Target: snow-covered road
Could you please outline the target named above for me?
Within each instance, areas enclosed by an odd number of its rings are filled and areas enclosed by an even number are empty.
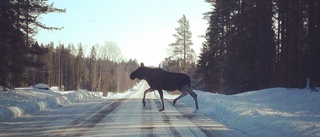
[[[142,106],[141,100],[144,90],[148,88],[148,83],[141,83],[137,90],[124,98],[110,99],[86,99],[82,100],[78,103],[70,104],[57,109],[48,109],[19,117],[5,121],[0,123],[0,136],[85,136],[246,136],[245,134],[229,128],[206,116],[196,113],[191,113],[195,110],[180,102],[177,103],[177,107],[172,106],[171,100],[165,102],[166,111],[162,112],[157,112],[160,107],[160,102],[157,98],[154,93],[147,94],[146,107]]]

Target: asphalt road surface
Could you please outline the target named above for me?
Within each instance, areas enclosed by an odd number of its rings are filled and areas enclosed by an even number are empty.
[[[194,112],[194,108],[188,107],[179,101],[177,102],[176,107],[172,106],[172,100],[165,100],[165,104],[166,110],[162,112],[157,111],[161,108],[160,101],[155,97],[154,93],[148,93],[146,99],[146,107],[143,107],[141,100],[143,96],[143,92],[148,88],[148,83],[143,83],[140,89],[135,92],[131,97],[120,99],[92,99],[82,100],[78,103],[72,104],[56,109],[49,109],[26,115],[0,122],[0,136],[13,136],[17,137],[22,136],[68,136],[100,136],[104,137],[109,136],[174,136],[178,137],[193,136],[227,136],[225,137],[234,136],[247,136],[238,130],[231,129],[208,117]],[[198,106],[202,109],[210,109],[206,106]]]

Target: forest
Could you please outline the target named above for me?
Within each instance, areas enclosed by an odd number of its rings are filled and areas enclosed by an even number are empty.
[[[69,44],[68,45],[51,43],[46,45],[37,43],[33,36],[37,33],[38,29],[55,30],[60,30],[64,27],[49,27],[39,21],[39,16],[43,14],[54,13],[63,13],[67,10],[56,8],[51,4],[47,4],[46,1],[40,1],[20,0],[16,1],[8,0],[0,0],[0,7],[0,85],[8,88],[32,86],[38,83],[44,83],[50,86],[56,86],[63,90],[67,90],[84,89],[92,91],[103,91],[105,97],[108,92],[122,92],[134,85],[136,81],[133,81],[128,78],[130,72],[138,67],[137,61],[133,60],[124,61],[121,57],[121,53],[115,43],[107,42],[102,45],[93,45],[89,56],[85,55],[85,52],[81,43],[76,46]]]
[[[203,44],[202,52],[197,67],[198,67],[197,74],[202,77],[201,88],[208,91],[231,94],[260,89],[274,87],[301,88],[306,87],[306,83],[310,83],[311,90],[320,85],[320,0],[205,0],[213,6],[212,11],[205,13],[205,18],[210,22],[205,36],[206,40]]]

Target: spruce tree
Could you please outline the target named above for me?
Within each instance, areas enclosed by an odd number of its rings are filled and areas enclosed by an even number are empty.
[[[96,89],[97,84],[96,81],[97,81],[96,79],[97,67],[96,54],[96,50],[94,46],[92,46],[91,53],[90,52],[89,67],[89,72],[90,70],[89,78],[89,82],[91,82],[91,91],[95,91]]]

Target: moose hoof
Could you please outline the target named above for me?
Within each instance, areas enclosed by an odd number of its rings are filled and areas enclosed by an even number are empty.
[[[158,111],[163,111],[165,109],[163,108]]]
[[[173,100],[173,107],[176,103],[176,100]]]
[[[145,101],[142,101],[143,105],[144,108],[146,103]]]

